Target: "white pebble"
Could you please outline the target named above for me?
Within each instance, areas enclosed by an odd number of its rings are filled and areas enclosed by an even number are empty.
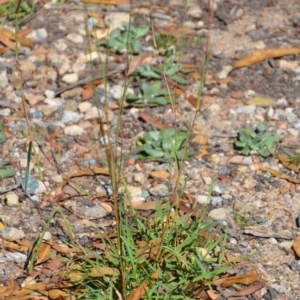
[[[75,136],[80,135],[85,133],[85,130],[81,127],[77,125],[70,125],[72,126],[68,126],[64,128],[64,132],[66,135]]]
[[[77,73],[69,73],[71,74],[67,74],[62,77],[62,81],[68,84],[71,84],[77,82],[79,78]]]

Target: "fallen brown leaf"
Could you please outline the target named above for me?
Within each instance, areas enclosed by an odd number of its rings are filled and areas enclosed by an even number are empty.
[[[244,275],[240,275],[224,277],[216,280],[212,282],[212,285],[225,287],[229,287],[237,283],[248,285],[253,283],[256,281],[260,280],[260,275],[253,270],[250,270],[248,274]]]
[[[82,252],[82,250],[78,248],[73,247],[69,247],[57,245],[53,244],[55,245],[52,245],[52,249],[53,249],[60,253],[66,254]]]
[[[0,34],[1,34],[10,40],[15,41],[16,39],[15,33],[12,31],[6,28],[1,28],[0,30]],[[18,35],[18,42],[23,46],[32,48],[32,41],[29,39],[25,38],[25,37],[20,35],[20,32]]]
[[[28,245],[21,245],[16,242],[13,242],[7,241],[3,239],[2,242],[5,247],[9,249],[18,251],[23,252],[27,252],[29,249],[31,245],[31,243]]]
[[[146,113],[140,113],[139,117],[145,121],[145,122],[149,123],[154,126],[157,127],[155,128],[159,130],[162,129],[168,129],[173,127],[170,125],[165,124],[157,120],[151,116]]]
[[[259,169],[262,171],[271,173],[272,175],[278,178],[285,179],[289,181],[290,182],[299,184],[300,183],[300,179],[297,179],[287,175],[283,174],[282,175],[279,171],[258,165]]]
[[[5,46],[14,51],[15,49],[15,43],[13,42],[8,38],[0,32],[0,43],[1,43]]]
[[[283,153],[279,153],[278,151],[277,155],[280,161],[286,168],[295,172],[295,173],[299,173],[299,169],[296,165],[292,163],[286,154]]]
[[[51,257],[51,245],[52,241],[49,242],[45,243],[44,243],[40,246],[37,252],[37,260],[36,264],[40,264],[50,259]]]
[[[102,175],[109,175],[109,173],[106,169],[102,168],[86,168],[88,169],[84,169],[77,172],[68,176],[65,180],[64,179],[60,185],[60,187],[61,187],[65,186],[69,180],[75,177],[87,176]]]
[[[41,269],[41,273],[43,274],[47,274],[52,272],[53,270],[57,270],[64,264],[66,263],[62,260],[62,258],[61,257],[57,257],[55,258],[51,261],[44,267]]]
[[[201,159],[205,156],[209,154],[208,147],[208,142],[207,138],[203,135],[199,135],[193,138],[192,142],[197,143],[199,146],[198,151],[199,151],[197,155],[196,154],[196,158],[200,160]]]
[[[297,256],[300,257],[300,236],[298,236],[294,241],[292,246]]]
[[[136,68],[140,66],[141,65],[149,64],[153,58],[153,55],[151,54],[146,54],[148,55],[144,55],[134,56],[132,57],[129,62],[129,66],[127,71],[127,75],[129,75],[135,72]]]
[[[259,280],[257,283],[245,288],[230,295],[230,297],[238,297],[250,295],[257,291],[261,289],[266,285],[266,281],[264,280]]]
[[[152,171],[150,174],[151,177],[154,178],[164,179],[168,179],[170,176],[169,172],[161,170],[162,171]]]
[[[152,210],[156,209],[157,205],[158,205],[158,201],[145,202],[143,201],[139,201],[135,202],[129,202],[128,201],[127,206],[132,206],[134,209],[139,210]],[[164,204],[160,206],[163,208],[165,206]]]
[[[281,57],[286,55],[299,54],[300,52],[300,48],[275,48],[273,49],[256,50],[241,59],[238,60],[234,62],[234,68],[239,68],[255,64],[271,58],[276,58]]]
[[[0,292],[0,299],[12,299],[12,297],[11,296],[19,291],[19,286],[16,280],[11,280],[9,285],[1,287]]]
[[[159,278],[160,273],[161,272],[157,271],[153,273],[151,277],[154,280],[145,281],[138,287],[133,291],[127,299],[130,300],[138,300],[142,298],[146,293],[149,289],[149,284],[153,283],[154,281],[155,280]]]
[[[198,99],[199,98],[193,95],[191,95],[187,98],[191,105],[195,108],[196,108],[197,111],[200,111],[201,109],[202,103],[201,99],[202,98]]]

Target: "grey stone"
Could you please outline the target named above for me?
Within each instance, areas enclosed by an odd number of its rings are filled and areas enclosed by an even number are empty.
[[[17,228],[10,227],[6,227],[0,231],[0,236],[5,240],[10,241],[14,241],[19,240],[25,237],[25,233],[21,230],[15,229]]]
[[[45,28],[41,28],[39,29],[33,30],[32,32],[27,35],[26,36],[26,37],[35,41],[37,41],[41,42],[45,40],[48,36],[48,34]]]
[[[155,186],[150,188],[149,191],[151,195],[156,196],[167,196],[169,194],[169,190],[167,186],[164,184],[159,184]]]
[[[248,106],[243,106],[236,108],[236,113],[239,114],[254,114],[256,109],[256,106],[254,105],[246,105]]]
[[[223,220],[227,220],[229,215],[229,210],[225,208],[216,208],[218,209],[214,209],[209,212],[208,216],[212,219],[218,221]]]
[[[76,33],[69,33],[66,38],[71,41],[77,44],[82,43],[84,40],[82,36]]]
[[[64,110],[62,115],[61,122],[65,123],[69,123],[69,122],[73,123],[77,123],[81,118],[81,115],[78,113],[77,112]]]
[[[218,204],[222,204],[223,198],[218,196],[216,197],[211,197],[211,202],[213,206],[217,206]]]
[[[6,261],[15,262],[21,264],[21,263],[25,263],[27,260],[27,255],[24,254],[19,252],[5,252],[4,254],[6,258]]]
[[[115,100],[120,100],[124,96],[125,88],[121,85],[116,85],[110,88],[109,95]],[[130,94],[134,94],[134,93],[133,89],[129,88],[127,88],[126,91],[126,95]]]
[[[296,119],[295,123],[293,124],[293,128],[299,131],[300,131],[300,119]]]
[[[84,217],[97,218],[101,218],[107,215],[107,211],[99,204],[96,203],[95,206],[91,207],[87,206],[82,206],[78,211],[79,215],[86,216]]]

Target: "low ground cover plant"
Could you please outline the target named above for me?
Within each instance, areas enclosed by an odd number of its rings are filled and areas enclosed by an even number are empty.
[[[242,128],[239,132],[238,137],[238,141],[235,142],[235,145],[239,150],[242,155],[249,155],[252,150],[257,151],[257,153],[263,157],[267,157],[273,154],[277,144],[282,140],[277,136],[268,131],[268,126],[267,122],[260,122],[257,126],[255,132],[247,128]]]

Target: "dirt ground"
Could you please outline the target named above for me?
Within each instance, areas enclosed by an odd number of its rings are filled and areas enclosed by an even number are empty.
[[[278,158],[278,152],[266,159],[256,155],[242,157],[234,146],[239,130],[244,127],[253,129],[261,121],[267,121],[271,132],[283,138],[283,148],[299,149],[300,111],[300,2],[296,0],[215,1],[213,19],[210,25],[211,9],[207,1],[190,1],[185,9],[183,0],[151,1],[151,13],[149,17],[149,6],[136,1],[131,5],[92,5],[91,9],[98,20],[113,12],[134,13],[134,25],[152,25],[156,32],[172,34],[185,25],[182,62],[190,67],[195,66],[195,77],[189,76],[190,83],[181,90],[175,114],[171,106],[135,108],[126,104],[122,116],[122,138],[119,145],[124,154],[124,173],[135,201],[151,202],[168,195],[168,182],[162,178],[150,176],[151,171],[169,171],[172,163],[165,161],[140,161],[134,156],[126,156],[134,151],[137,139],[143,131],[157,129],[157,121],[186,130],[195,109],[188,99],[197,94],[199,87],[199,75],[204,64],[207,39],[209,35],[211,54],[208,64],[203,92],[201,112],[192,129],[192,137],[202,137],[199,142],[191,142],[191,147],[198,154],[187,159],[183,173],[182,184],[186,181],[186,191],[201,209],[213,178],[216,178],[208,214],[208,219],[218,221],[222,232],[227,225],[229,229],[227,251],[233,256],[253,254],[258,258],[251,265],[267,283],[260,291],[237,299],[300,299],[300,263],[291,245],[299,234],[300,192],[298,172],[287,169]],[[99,125],[96,117],[87,118],[87,111],[95,105],[95,99],[87,96],[91,77],[91,68],[85,57],[89,48],[93,48],[95,40],[86,36],[86,22],[96,22],[87,13],[85,5],[76,1],[70,1],[57,6],[47,1],[38,1],[33,16],[21,25],[20,30],[34,30],[27,36],[32,42],[32,48],[21,46],[19,67],[22,75],[22,87],[26,101],[44,178],[32,183],[31,201],[24,194],[21,176],[26,167],[28,143],[25,120],[22,115],[21,94],[15,79],[16,62],[14,50],[4,51],[0,57],[0,121],[4,123],[7,140],[0,145],[3,158],[19,171],[16,177],[1,180],[0,220],[7,226],[18,230],[10,241],[22,238],[32,242],[38,238],[53,207],[63,207],[78,238],[84,241],[95,234],[97,226],[112,231],[115,223],[109,201],[110,185],[108,177],[101,173],[72,179],[73,186],[65,184],[61,198],[53,200],[64,176],[89,168],[102,168],[101,159],[105,157],[105,147],[99,143]],[[27,254],[11,250],[3,241],[7,238],[2,235],[0,281],[4,283],[13,276],[20,284],[25,275],[23,269]],[[108,81],[110,88],[109,111],[110,125],[115,124],[119,101],[113,94],[113,88],[124,83],[126,55],[109,54]],[[299,48],[292,54],[269,58],[242,68],[234,68],[235,61],[254,51],[274,48]],[[58,240],[66,234],[61,224],[57,221],[52,223],[49,232]],[[143,55],[154,56],[150,34],[143,41]],[[276,170],[295,179],[279,178],[257,166],[259,165]],[[269,99],[268,104],[261,102],[249,106],[247,101],[255,96]],[[100,204],[84,197],[75,186],[87,191],[98,199]],[[30,174],[39,179],[38,169],[32,159]],[[101,76],[101,66],[94,62],[97,78]],[[153,117],[156,122],[146,122],[142,114]],[[8,200],[7,193],[16,195],[17,201]],[[8,259],[11,252],[21,254]],[[242,221],[238,223],[236,215],[242,216]],[[100,99],[102,90],[100,86],[97,92]],[[138,85],[132,84],[131,88],[137,90]],[[112,138],[116,134],[111,126]],[[105,109],[100,100],[100,109]],[[69,128],[79,133],[72,134]],[[224,295],[217,299],[226,299]]]

